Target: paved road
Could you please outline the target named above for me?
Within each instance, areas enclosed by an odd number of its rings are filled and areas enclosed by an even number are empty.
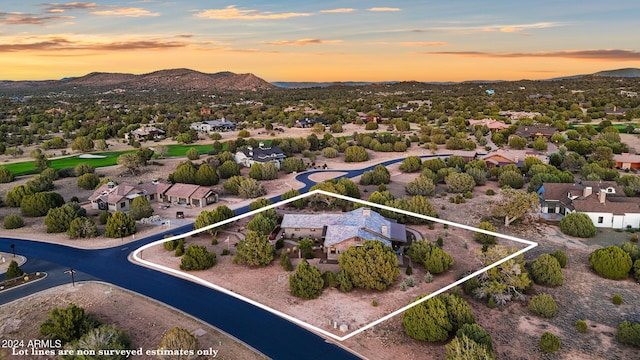
[[[162,234],[119,247],[101,250],[82,250],[53,244],[14,239],[0,238],[0,250],[8,249],[11,243],[16,244],[16,252],[27,257],[27,263],[22,267],[26,270],[47,271],[52,277],[21,288],[10,290],[0,293],[0,305],[45,288],[70,282],[70,277],[62,272],[70,268],[77,270],[76,279],[83,280],[98,279],[152,298],[185,312],[210,324],[242,340],[266,355],[275,359],[358,359],[358,357],[319,336],[274,315],[237,299],[188,281],[133,264],[126,259],[130,251],[143,244],[162,238]],[[41,260],[47,258],[56,262],[48,262]],[[184,230],[192,229],[189,224]]]
[[[15,244],[16,253],[26,256],[28,260],[22,267],[25,271],[45,271],[50,275],[45,279],[29,285],[0,293],[0,305],[52,287],[70,282],[70,277],[63,272],[71,268],[76,270],[76,281],[91,280],[101,280],[144,295],[174,307],[206,322],[240,339],[270,357],[277,359],[358,359],[355,355],[311,332],[263,310],[229,296],[195,283],[134,264],[127,259],[130,252],[141,246],[160,239],[167,233],[177,234],[192,230],[192,223],[113,248],[94,250],[79,249],[61,245],[9,238],[0,238],[0,250],[11,253],[10,244]],[[339,170],[316,170],[300,174],[295,178],[306,185],[299,192],[305,192],[316,183],[308,178],[311,174],[321,172],[334,172]],[[345,177],[352,178],[372,169],[379,164],[356,170],[348,170],[338,178]],[[248,212],[248,205],[234,210],[236,215]],[[423,155],[422,158],[445,157],[450,154]],[[386,166],[398,162],[403,159],[393,159],[380,164]],[[274,203],[280,200],[280,195],[270,198]]]

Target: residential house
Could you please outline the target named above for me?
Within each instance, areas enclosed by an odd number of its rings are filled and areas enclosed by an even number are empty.
[[[132,139],[136,141],[141,141],[153,139],[159,139],[164,137],[165,131],[157,128],[153,126],[141,126],[141,127],[130,132],[125,134],[125,140]]]
[[[218,201],[218,195],[209,187],[191,184],[175,183],[170,188],[165,191],[164,195],[167,201],[174,204],[185,205],[202,208]]]
[[[153,182],[149,184],[134,185],[128,184],[117,184],[110,182],[99,187],[88,199],[91,203],[92,208],[98,210],[121,211],[125,212],[129,210],[131,204],[136,197],[145,196],[150,202],[154,201],[161,202],[164,200],[163,194],[172,184],[157,182]]]
[[[249,147],[237,151],[234,157],[237,164],[247,167],[251,167],[255,162],[260,163],[273,162],[279,170],[280,166],[280,161],[287,157],[279,147],[275,146],[266,147],[261,141],[258,148]]]
[[[503,166],[511,164],[515,164],[516,166],[521,167],[525,158],[532,156],[538,158],[544,163],[548,163],[548,157],[536,151],[503,149],[499,148],[490,152],[487,154],[480,157],[480,159],[485,161],[489,167],[498,166]]]
[[[556,213],[556,219],[573,212],[579,212],[587,214],[596,227],[621,229],[626,228],[640,228],[640,199],[636,197],[627,197],[620,186],[615,181],[586,181],[577,184],[565,183],[544,183],[537,192],[540,196],[540,211],[544,218]]]
[[[511,126],[503,122],[493,119],[485,118],[487,119],[473,120],[469,120],[470,128],[473,129],[475,125],[482,126],[487,126],[487,127],[491,132],[509,128]]]
[[[620,154],[614,154],[614,159],[616,163],[616,168],[625,170],[628,169],[640,169],[640,155],[625,153]]]
[[[313,127],[315,123],[320,123],[324,125],[326,124],[326,120],[318,118],[306,118],[303,120],[296,120],[294,127],[301,128],[309,128]]]
[[[615,106],[612,108],[604,109],[604,112],[606,116],[610,115],[615,116],[625,116],[626,114],[627,109],[623,108],[620,108],[616,106]]]
[[[158,181],[152,181],[154,182],[134,185],[124,183],[116,185],[112,182],[103,185],[94,191],[94,192],[89,198],[93,209],[128,212],[131,204],[136,197],[145,196],[149,202],[168,202],[188,205],[196,207],[203,207],[217,201],[218,197],[216,193],[210,188],[197,185],[176,183],[174,184]]]
[[[549,126],[536,126],[532,125],[530,126],[520,126],[516,129],[515,134],[526,139],[534,139],[540,137],[550,138],[554,134],[558,132],[557,128]]]
[[[478,152],[474,150],[453,150],[449,152],[451,156],[457,156],[461,157],[465,160],[464,161],[468,163],[469,161],[476,160],[478,156]]]
[[[541,116],[543,115],[539,112],[535,112],[515,111],[500,111],[499,114],[500,116],[504,116],[508,117],[513,120],[518,120],[524,118],[533,118],[537,116]]]
[[[295,214],[284,214],[281,226],[285,237],[290,236],[297,238],[307,238],[319,240],[322,244],[329,260],[336,260],[340,253],[347,251],[351,246],[361,246],[365,240],[378,240],[389,246],[401,246],[407,244],[406,227],[394,221],[387,219],[378,213],[368,208],[359,208],[346,213]]]
[[[223,132],[232,131],[236,130],[236,124],[229,121],[223,118],[216,120],[210,120],[201,122],[197,122],[191,123],[190,128],[191,128],[199,132],[204,132],[208,133],[215,132]]]

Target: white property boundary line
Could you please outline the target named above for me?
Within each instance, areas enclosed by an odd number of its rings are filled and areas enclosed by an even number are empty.
[[[207,287],[211,288],[260,308],[303,327],[311,330],[338,341],[344,341],[419,304],[487,271],[536,247],[538,243],[511,236],[497,233],[453,222],[410,212],[395,208],[320,190],[314,190],[240,215],[205,227],[182,234],[159,240],[143,246],[134,251],[132,255],[135,260],[149,267],[180,276]],[[472,231],[486,234],[528,245],[528,246],[498,261],[472,273],[459,280],[397,310],[369,324],[341,337],[258,302],[243,296],[212,283],[190,274],[141,259],[140,254],[143,250],[162,243],[179,239],[206,231],[232,222],[243,218],[255,215],[266,210],[272,209],[316,194],[320,194],[390,211],[399,213]]]

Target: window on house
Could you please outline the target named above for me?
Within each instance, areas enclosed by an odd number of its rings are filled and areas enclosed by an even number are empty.
[[[155,200],[155,194],[150,194],[150,199],[151,201]]]
[[[310,231],[313,232],[317,230],[315,228],[311,228]]]
[[[300,231],[300,229],[299,228],[295,228],[295,231]]]
[[[121,202],[120,205],[121,208],[125,208],[126,204],[125,202]]]
[[[602,224],[603,222],[603,218],[601,215],[599,218],[598,216],[598,222],[597,220],[598,224]]]

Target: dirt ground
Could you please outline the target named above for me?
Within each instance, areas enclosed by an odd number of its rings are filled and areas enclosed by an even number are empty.
[[[108,284],[90,282],[86,283],[77,283],[74,287],[67,285],[56,287],[2,306],[0,314],[0,340],[18,340],[41,339],[39,332],[39,324],[46,320],[48,314],[52,309],[65,307],[72,303],[84,308],[86,312],[95,314],[102,323],[111,324],[127,332],[131,340],[133,350],[143,348],[143,353],[147,350],[157,349],[164,333],[177,326],[196,334],[201,349],[213,349],[219,351],[216,359],[251,360],[266,359],[263,355],[210,326],[162,304]],[[11,349],[0,349],[0,359],[27,359],[23,356],[11,356]],[[158,359],[154,356],[135,356],[136,359]],[[56,359],[58,357],[36,356],[37,359]]]

